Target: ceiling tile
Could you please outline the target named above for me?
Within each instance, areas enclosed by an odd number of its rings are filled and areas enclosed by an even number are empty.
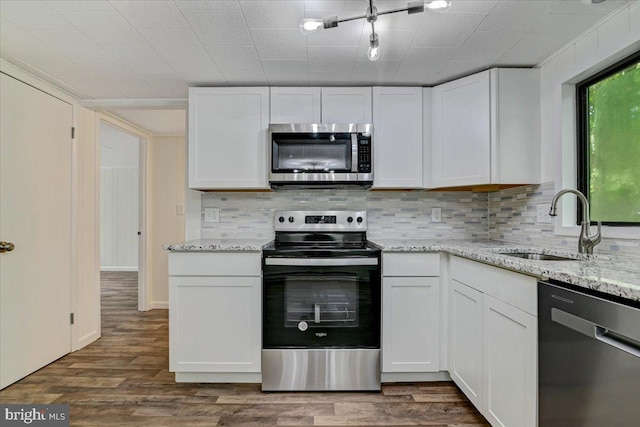
[[[400,31],[390,30],[378,31],[376,27],[376,33],[378,34],[380,50],[380,61],[401,61],[407,52],[415,37],[416,31]],[[367,55],[370,44],[370,32],[364,30],[361,36],[360,42],[357,55],[357,60],[364,61],[368,61]]]
[[[297,29],[259,29],[250,31],[254,40],[257,52],[261,59],[279,60],[305,59],[306,63],[307,51],[305,36]]]
[[[107,51],[121,63],[134,72],[169,72],[173,70],[164,59],[150,46],[121,46],[117,47],[106,48]]]
[[[119,1],[111,1],[111,3],[136,29],[181,29],[190,28],[173,1]]]
[[[441,71],[449,60],[456,54],[458,48],[411,48],[407,53],[400,66],[398,72],[402,72],[403,75],[415,75],[419,72],[428,73],[437,73]]]
[[[586,4],[581,1],[572,0],[568,0],[563,2],[560,6],[553,11],[554,14],[593,14],[603,16],[617,9],[628,1],[621,1],[609,0],[599,3],[594,4],[592,3]]]
[[[159,92],[150,86],[138,76],[136,76],[129,78],[119,78],[114,81],[106,79],[104,80],[113,86],[121,92],[127,97],[132,98],[156,98],[161,96]]]
[[[2,52],[2,57],[12,62],[18,62],[26,64],[30,67],[38,70],[42,73],[74,72],[79,68],[76,64],[46,46],[41,49],[27,50],[20,50],[18,51],[9,49]]]
[[[549,15],[531,32],[534,34],[541,34],[553,36],[560,42],[558,47],[563,45],[587,29],[602,18],[598,15]]]
[[[90,11],[88,12],[63,12],[62,15],[77,28],[101,46],[135,46],[148,45],[145,40],[117,11],[104,11],[96,12]]]
[[[306,60],[263,60],[262,63],[265,74],[269,83],[272,84],[286,84],[295,81],[305,85],[308,85],[308,66]]]
[[[462,45],[478,26],[486,16],[486,14],[478,13],[460,13],[456,14],[452,13],[446,14],[430,14],[421,28],[418,32],[414,41],[413,47],[457,47]]]
[[[562,4],[563,0],[502,0],[495,5],[491,13],[512,16],[530,16],[535,15],[541,17],[545,16],[552,12]],[[581,1],[579,0],[570,0],[573,1]]]
[[[184,10],[217,10],[236,9],[240,9],[239,1],[235,0],[179,0],[181,1],[176,1],[176,5],[179,9]]]
[[[187,60],[203,60],[208,58],[208,55],[194,32],[189,29],[168,29],[166,30],[140,30],[141,34],[161,56],[168,61]]]
[[[474,61],[495,62],[513,47],[524,35],[518,33],[496,32],[486,31],[475,31],[458,51],[453,58],[453,60]]]
[[[50,0],[44,2],[53,9],[59,12],[66,11],[105,11],[114,10],[107,0]]]
[[[69,90],[81,98],[122,98],[124,94],[110,85],[94,76],[93,74],[83,70],[69,73],[53,73],[51,74]]]
[[[2,0],[0,3],[0,15],[4,18],[21,28],[27,30],[68,30],[73,29],[69,22],[59,15],[46,4],[40,1],[12,1]]]
[[[255,47],[251,46],[208,46],[207,51],[220,70],[262,70],[262,66]]]
[[[102,61],[76,61],[76,64],[85,70],[95,75],[104,80],[116,80],[122,78],[135,78],[135,74],[119,62],[113,59],[112,60]]]
[[[451,5],[450,12],[457,13],[463,12],[480,13],[487,13],[492,11],[495,6],[498,2],[498,0],[454,0]]]
[[[505,65],[524,66],[534,66],[550,55],[566,43],[557,40],[555,36],[542,34],[530,34],[526,35],[511,49],[497,61],[496,65],[507,66]]]
[[[315,33],[310,34],[306,36],[306,41],[308,46],[358,46],[362,35],[365,21],[363,20],[356,20],[358,21],[353,21],[342,23],[337,27],[328,29]]]
[[[396,84],[411,85],[431,85],[436,79],[439,74],[438,72],[429,73],[416,68],[408,69],[403,69],[399,68],[394,77],[392,82]]]
[[[308,63],[310,72],[333,72],[337,74],[351,74],[357,51],[357,47],[334,47],[310,46],[308,49]]]
[[[180,76],[174,73],[138,73],[139,77],[149,85],[159,92],[162,97],[179,98],[187,98],[188,94],[188,86]]]
[[[523,15],[511,15],[500,13],[490,13],[476,29],[484,31],[496,31],[515,32],[526,33],[530,31],[541,22],[544,16],[539,14]]]
[[[210,60],[204,60],[200,61],[183,61],[171,62],[170,64],[183,79],[189,84],[193,84],[200,85],[206,83],[216,83],[225,82],[223,77],[216,65]]]
[[[246,85],[267,85],[268,83],[265,75],[262,69],[258,70],[228,70],[222,69],[222,73],[227,83],[237,86]]]
[[[351,72],[346,73],[328,72],[315,72],[309,71],[309,85],[316,85],[320,86],[325,85],[330,85],[337,86],[335,85],[345,86],[349,85],[351,81]]]
[[[401,61],[367,61],[356,61],[354,65],[352,76],[352,83],[363,84],[367,82],[372,84],[387,81],[391,81],[399,67]]]
[[[241,10],[186,10],[182,12],[184,16],[205,46],[218,46],[222,45],[233,46],[249,46],[254,44],[245,22]]]
[[[472,74],[488,68],[490,64],[483,61],[450,61],[445,66],[436,79],[436,83],[438,84],[453,80],[457,78]]]
[[[85,35],[77,30],[72,30],[68,31],[32,31],[31,34],[38,39],[61,54],[72,60],[109,60],[110,56],[104,49],[91,40]]]
[[[299,28],[300,22],[304,17],[304,1],[239,1],[247,24],[250,29],[291,28]]]

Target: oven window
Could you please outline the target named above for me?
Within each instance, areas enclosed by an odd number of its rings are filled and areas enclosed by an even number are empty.
[[[285,305],[284,328],[297,328],[300,322],[305,321],[309,328],[320,327],[359,327],[358,305],[359,301],[358,294],[358,283],[357,276],[339,275],[331,275],[329,276],[292,276],[285,278]]]

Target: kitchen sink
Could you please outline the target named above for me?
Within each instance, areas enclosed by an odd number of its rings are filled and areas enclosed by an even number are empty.
[[[507,253],[499,253],[503,255],[515,257],[532,260],[549,261],[578,261],[578,259],[574,258],[554,255],[533,253],[519,252],[511,252]]]

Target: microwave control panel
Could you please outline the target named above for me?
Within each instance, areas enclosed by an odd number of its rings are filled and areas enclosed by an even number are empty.
[[[371,140],[371,135],[358,134],[358,173],[371,173],[372,167]]]

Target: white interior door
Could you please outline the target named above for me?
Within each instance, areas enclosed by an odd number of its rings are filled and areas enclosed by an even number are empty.
[[[71,283],[71,167],[72,145],[71,139],[72,113],[71,105],[1,73],[0,144],[0,240],[13,243],[15,247],[12,251],[0,253],[0,389],[5,387],[71,351],[70,309]]]

